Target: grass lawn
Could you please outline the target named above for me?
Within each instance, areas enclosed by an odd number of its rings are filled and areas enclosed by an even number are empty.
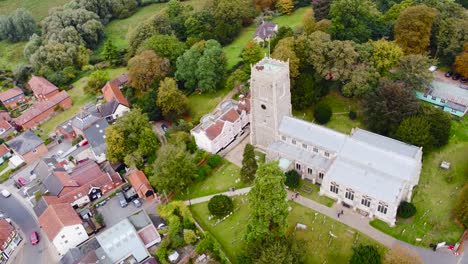
[[[301,180],[300,183],[299,187],[297,189],[298,192],[303,196],[313,200],[324,205],[328,207],[332,207],[335,202],[335,200],[325,196],[321,196],[319,195],[320,187],[307,181]],[[308,193],[308,192],[304,191],[307,190],[307,187],[312,188],[312,191]]]
[[[295,232],[296,237],[306,242],[307,252],[307,256],[306,263],[347,263],[352,253],[352,248],[354,244],[371,244],[377,246],[383,252],[385,248],[373,240],[341,223],[298,204],[290,202],[291,209],[288,220],[290,228],[290,232]],[[245,196],[234,197],[235,212],[224,221],[215,226],[215,220],[208,220],[209,212],[207,207],[207,203],[196,204],[191,206],[191,210],[194,216],[206,231],[209,231],[220,243],[233,263],[236,263],[236,257],[242,249],[243,244],[242,240],[245,230],[249,213],[249,207]],[[308,230],[300,230],[294,231],[294,228],[297,223],[305,224]],[[338,237],[333,239],[329,233],[329,231]]]
[[[217,91],[213,93],[202,93],[200,94],[194,93],[188,96],[188,107],[190,111],[193,123],[198,124],[202,116],[212,111],[221,101],[226,95],[230,91],[227,89],[223,89]]]
[[[236,65],[237,63],[241,61],[240,55],[242,50],[249,41],[253,39],[253,36],[255,32],[257,25],[254,24],[250,26],[243,29],[235,40],[230,44],[224,47],[223,49],[226,55],[227,61],[227,66],[229,69]],[[294,29],[301,25],[302,18],[304,14],[309,7],[304,7],[298,9],[292,14],[288,16],[282,16],[276,17],[271,21],[277,23],[279,27],[284,26],[288,26]],[[264,52],[269,52],[266,48]]]
[[[189,187],[190,198],[194,198],[201,197],[214,194],[228,191],[230,187],[234,187],[237,189],[243,188],[249,185],[242,182],[236,183],[235,182],[240,176],[240,168],[226,160],[225,160],[223,165],[220,166],[217,170],[213,172],[211,176],[207,177],[204,181],[195,183]],[[179,194],[177,198],[185,200],[189,198],[186,192],[182,194]]]
[[[467,182],[468,176],[468,117],[466,117],[460,122],[454,122],[452,128],[452,136],[448,145],[425,156],[419,184],[413,196],[413,202],[418,211],[412,219],[397,221],[397,226],[392,228],[380,221],[374,221],[370,224],[380,230],[408,243],[425,246],[433,242],[445,241],[449,244],[456,243],[464,230],[454,222],[453,213],[454,205],[458,198],[462,186]],[[438,167],[442,161],[447,161],[451,163],[451,167],[448,171]],[[416,238],[422,238],[422,242],[416,242]]]
[[[41,20],[48,15],[49,9],[54,7],[61,6],[69,2],[71,0],[4,0],[0,2],[0,15],[8,14],[18,8],[24,8],[28,10],[32,15],[37,22]]]
[[[8,167],[8,163],[9,163],[7,159],[5,162],[4,160],[4,163],[0,165],[0,172],[1,172],[6,168]]]
[[[26,61],[23,56],[23,49],[27,42],[22,42],[12,43],[4,41],[0,41],[0,69],[6,69],[13,70],[16,64],[22,63],[26,63]],[[0,6],[2,2],[0,0]],[[0,9],[1,11],[1,6]]]
[[[347,98],[341,95],[339,91],[332,89],[325,97],[321,98],[320,102],[324,102],[329,104],[331,106],[333,114],[329,122],[325,126],[343,133],[349,134],[352,128],[358,127],[360,128],[364,128],[364,125],[362,121],[362,108],[360,104],[357,100],[351,98]],[[313,112],[313,107],[310,107],[302,111],[293,110],[293,115],[299,118],[312,122],[314,121]],[[358,112],[358,118],[355,120],[351,120],[348,116],[349,110],[353,110]]]
[[[89,102],[93,101],[96,97],[94,95],[86,94],[83,90],[83,88],[86,84],[87,80],[87,76],[84,76],[72,84],[74,88],[66,92],[71,96],[73,102],[73,106],[48,120],[40,126],[44,133],[43,137],[49,134],[54,131],[57,126],[79,112],[82,106]],[[121,68],[109,69],[105,70],[109,73],[109,78],[112,79],[126,72],[126,68],[122,67]]]

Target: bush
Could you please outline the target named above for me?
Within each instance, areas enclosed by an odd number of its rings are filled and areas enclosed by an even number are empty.
[[[397,213],[398,217],[405,218],[405,219],[408,218],[412,217],[416,212],[416,210],[415,206],[411,203],[404,201],[402,202],[401,202],[398,208]]]
[[[201,181],[205,180],[206,177],[210,175],[212,171],[210,166],[209,166],[206,164],[203,165],[198,168],[198,170],[197,175],[195,180],[197,181]]]
[[[35,195],[35,200],[38,201],[40,200],[43,195],[43,193],[39,191],[40,192],[36,192]]]
[[[223,163],[223,158],[217,154],[213,154],[215,155],[211,155],[207,160],[207,164],[212,168],[215,168],[219,166]]]
[[[291,188],[297,188],[299,185],[300,180],[301,176],[299,174],[296,170],[291,170],[285,173],[286,178],[285,185]]]
[[[222,217],[230,213],[233,209],[233,203],[231,198],[225,195],[217,195],[213,197],[212,197],[209,202],[208,204],[208,208],[211,214],[218,217]]]
[[[357,113],[355,111],[351,110],[348,115],[351,120],[355,120],[357,117]]]
[[[314,109],[314,117],[317,123],[322,124],[326,124],[330,119],[332,115],[332,111],[330,106],[328,104],[324,103],[318,103]]]
[[[104,225],[104,219],[101,213],[97,213],[95,216],[95,218],[96,222],[102,226]]]
[[[381,264],[382,262],[382,258],[376,247],[368,245],[364,246],[365,245],[360,245],[358,246],[353,248],[353,254],[351,258],[349,263],[352,264]]]
[[[185,243],[189,244],[193,244],[197,241],[197,237],[194,231],[189,229],[185,229],[184,232],[184,239]]]
[[[464,228],[468,228],[468,184],[465,184],[465,185],[461,192],[457,202],[454,209],[455,216],[458,221],[466,227]]]

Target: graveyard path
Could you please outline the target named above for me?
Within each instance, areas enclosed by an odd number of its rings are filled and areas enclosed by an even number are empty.
[[[460,264],[465,263],[466,259],[461,256],[454,256],[451,252],[441,249],[435,252],[427,248],[417,247],[398,240],[376,229],[369,225],[369,218],[363,216],[355,212],[351,209],[345,208],[340,204],[335,203],[333,207],[330,208],[300,195],[292,201],[295,202],[329,217],[359,231],[364,234],[388,247],[398,244],[402,245],[411,249],[418,253],[421,257],[424,263],[435,264]],[[193,199],[189,201],[185,201],[186,205],[201,203],[209,201],[213,196],[221,194],[229,196],[234,196],[247,193],[250,191],[251,187],[241,189],[212,195]],[[292,191],[288,191],[288,199],[292,200],[295,195]],[[345,213],[338,218],[337,212],[343,210]]]

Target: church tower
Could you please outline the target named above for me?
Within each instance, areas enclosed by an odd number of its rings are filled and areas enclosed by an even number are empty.
[[[250,88],[251,92],[251,103],[250,122],[251,132],[250,136],[252,145],[264,150],[276,139],[276,135],[281,121],[284,116],[291,116],[292,107],[291,106],[289,66],[289,62],[285,62],[266,57],[251,68]]]

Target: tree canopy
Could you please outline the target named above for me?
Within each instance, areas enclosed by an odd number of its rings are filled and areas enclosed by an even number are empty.
[[[109,79],[107,72],[100,70],[96,70],[98,71],[93,72],[88,78],[87,82],[84,88],[84,92],[92,94],[96,94],[100,93],[101,89]]]
[[[255,175],[258,168],[257,162],[255,158],[254,148],[251,144],[247,144],[244,149],[243,155],[242,166],[240,173],[241,180],[246,183],[251,183],[255,179]]]
[[[19,8],[13,12],[8,15],[0,16],[0,40],[7,40],[13,42],[17,42],[23,40],[28,40],[31,35],[36,32],[36,24],[30,12],[23,8]]]
[[[129,69],[128,73],[129,79],[129,85],[140,90],[145,91],[149,90],[156,83],[160,80],[166,76],[170,69],[170,64],[169,60],[163,57],[158,56],[153,50],[147,50],[137,55],[128,61],[128,65]]]
[[[416,54],[417,55],[412,54],[401,57],[397,69],[396,67],[395,76],[397,80],[404,82],[407,88],[419,90],[424,91],[428,86],[433,79],[434,81],[434,75],[429,69],[432,65],[436,65],[435,61],[424,55]]]
[[[185,112],[188,100],[184,94],[177,88],[177,84],[175,80],[171,78],[166,78],[160,82],[157,98],[157,105],[161,108],[162,114],[166,116],[170,113],[172,113],[176,116],[178,116]]]

